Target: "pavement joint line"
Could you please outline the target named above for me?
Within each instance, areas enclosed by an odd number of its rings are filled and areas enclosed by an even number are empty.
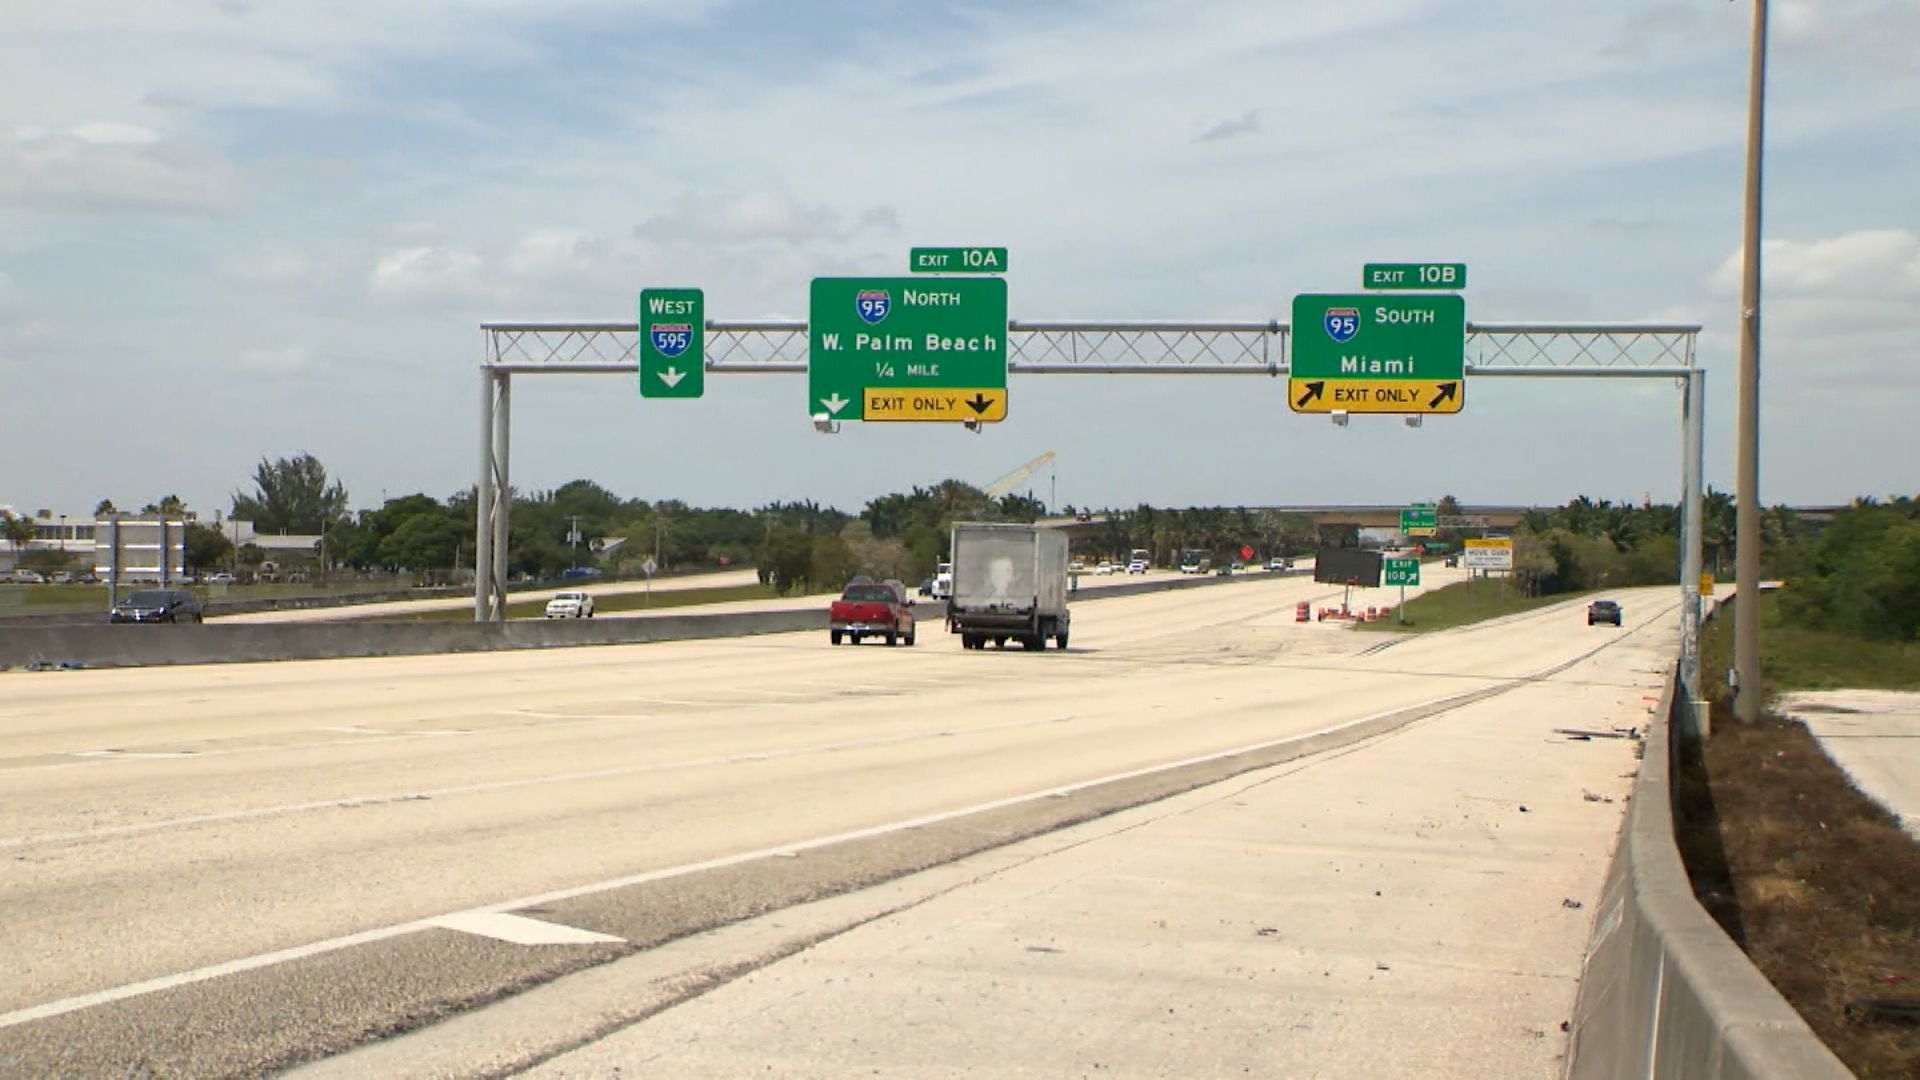
[[[1522,683],[1503,682],[1285,737],[1141,768],[982,803],[843,832],[511,899],[480,907],[394,924],[80,995],[0,1014],[1,1029],[163,991],[434,928],[440,919],[471,913],[505,913],[633,886],[720,869],[932,825],[1039,800],[1070,795],[1086,789],[1276,748],[1400,718],[1403,725],[1507,692]],[[1362,735],[1359,742],[1381,733]]]
[[[0,850],[24,848],[64,842],[85,841],[164,830],[333,809],[352,809],[536,786],[764,760],[857,750],[954,736],[956,729],[946,726],[894,735],[758,752],[486,782],[404,792],[377,794],[206,814],[81,831],[0,838]],[[967,735],[1054,724],[1059,719],[1051,717],[957,729]],[[108,759],[119,759],[126,755],[111,754]]]

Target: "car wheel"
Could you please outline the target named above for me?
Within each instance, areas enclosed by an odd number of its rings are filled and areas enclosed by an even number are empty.
[[[911,631],[906,634],[904,640],[904,644],[908,647],[913,647],[916,642],[915,632]]]
[[[834,630],[830,632],[830,643],[835,646],[842,644],[842,631]]]
[[[1065,650],[1068,646],[1068,642],[1069,638],[1067,633],[1063,632],[1055,636],[1056,647],[1061,650]]]
[[[888,647],[893,647],[897,645],[898,635],[894,632],[890,631],[885,634],[885,642]]]

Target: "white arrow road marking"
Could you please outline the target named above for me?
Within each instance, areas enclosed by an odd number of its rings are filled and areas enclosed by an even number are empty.
[[[430,925],[473,934],[521,945],[544,945],[618,943],[626,939],[526,917],[499,912],[467,911],[430,920]]]
[[[843,398],[836,392],[832,397],[820,399],[822,404],[833,414],[837,414],[846,404],[850,403],[849,400]]]
[[[668,388],[673,388],[684,378],[686,373],[679,372],[676,368],[670,367],[664,371],[658,373],[660,379],[665,383]]]

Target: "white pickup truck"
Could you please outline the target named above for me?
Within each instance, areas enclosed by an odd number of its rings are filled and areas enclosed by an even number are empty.
[[[594,601],[591,595],[582,591],[563,591],[558,593],[546,604],[545,618],[591,618],[594,614]]]

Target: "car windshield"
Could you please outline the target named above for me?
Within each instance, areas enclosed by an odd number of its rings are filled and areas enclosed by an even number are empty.
[[[581,592],[560,592],[553,598],[558,601],[579,601],[584,599],[585,594]]]
[[[878,602],[883,603],[892,601],[894,597],[891,590],[883,586],[874,585],[850,586],[845,592],[842,599],[847,601],[860,602]]]
[[[168,601],[168,593],[156,590],[143,590],[131,594],[123,604],[130,607],[163,607]]]

